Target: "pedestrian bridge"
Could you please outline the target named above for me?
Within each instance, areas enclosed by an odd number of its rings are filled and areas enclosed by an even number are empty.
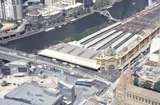
[[[112,16],[108,10],[103,10],[105,11],[98,11],[99,14],[109,18],[109,19],[114,21],[118,21],[120,20],[116,19],[113,17]]]

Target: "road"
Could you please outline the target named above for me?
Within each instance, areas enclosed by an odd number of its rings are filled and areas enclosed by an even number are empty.
[[[55,69],[60,71],[63,72],[61,71],[80,77],[78,76],[83,76],[85,78],[96,78],[98,80],[103,81],[108,84],[112,83],[105,78],[102,77],[110,77],[105,74],[97,72],[98,71],[93,71],[89,69],[78,67],[73,67],[69,65],[65,65],[61,62],[57,61],[50,60],[52,59],[43,58],[33,54],[28,54],[23,52],[10,49],[2,47],[0,47],[0,59],[3,59],[11,61],[19,60],[23,60],[27,61],[32,62],[38,65],[46,65],[46,66],[55,68]]]

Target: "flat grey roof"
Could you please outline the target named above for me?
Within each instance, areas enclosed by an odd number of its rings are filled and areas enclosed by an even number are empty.
[[[0,99],[0,105],[32,105],[30,104],[25,103],[12,100],[6,99]]]
[[[15,100],[29,104],[36,105],[53,105],[62,99],[62,95],[60,95],[58,90],[50,90],[39,86],[35,84],[25,84],[21,86],[20,86],[13,91],[9,93],[6,95],[5,96],[6,99],[10,99]]]
[[[83,57],[81,58],[95,59],[95,58],[98,53],[98,51],[90,49],[84,48],[77,46],[66,43],[60,43],[58,44],[53,46],[49,48],[49,49],[60,52],[67,54],[69,54],[74,56]]]

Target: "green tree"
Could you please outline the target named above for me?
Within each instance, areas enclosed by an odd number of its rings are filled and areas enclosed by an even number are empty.
[[[139,85],[139,81],[137,77],[135,77],[134,80],[134,85],[137,86]]]
[[[147,89],[151,89],[152,85],[153,84],[149,81],[145,81],[142,85],[142,87]]]
[[[0,22],[0,28],[4,27],[3,26]]]
[[[160,91],[160,81],[159,81],[155,83],[154,86],[154,90],[158,91],[159,93]]]

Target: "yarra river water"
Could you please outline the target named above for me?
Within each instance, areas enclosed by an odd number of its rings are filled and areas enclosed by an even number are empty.
[[[14,49],[20,50],[23,51],[30,53],[32,53],[45,48],[51,45],[53,45],[58,43],[61,41],[67,42],[68,41],[74,40],[78,40],[100,29],[113,23],[115,23],[110,21],[107,18],[96,13],[86,17],[69,24],[66,25],[61,28],[58,28],[54,30],[52,30],[48,32],[43,32],[36,35],[30,36],[25,38],[12,41],[5,45],[4,46]],[[123,2],[117,3],[111,8],[109,10],[112,16],[115,18],[123,19],[127,17],[131,16],[137,12],[144,9],[147,5],[147,0],[124,0]]]

